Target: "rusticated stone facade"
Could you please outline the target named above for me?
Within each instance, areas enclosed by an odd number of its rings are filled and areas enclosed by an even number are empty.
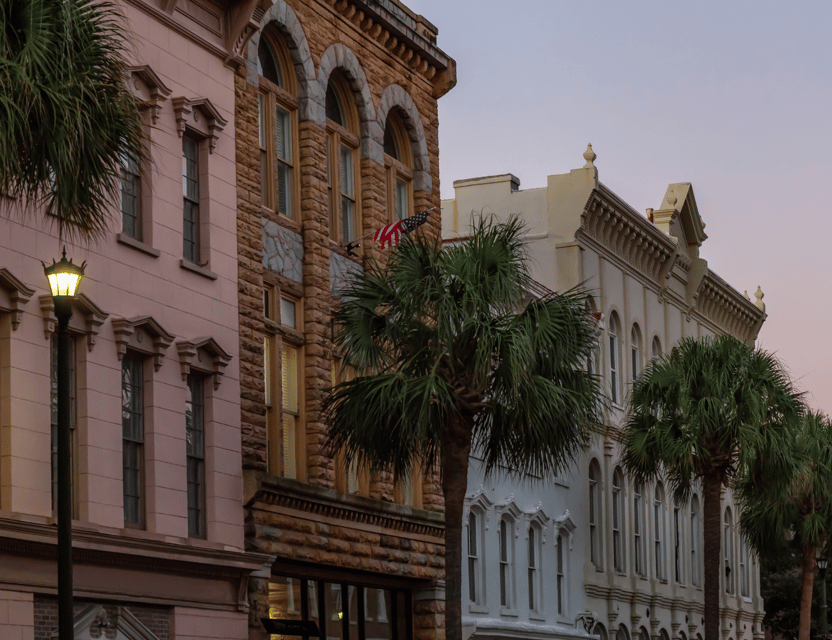
[[[330,235],[331,196],[327,185],[328,139],[326,99],[330,79],[338,77],[348,109],[354,114],[357,237],[367,236],[389,222],[389,158],[385,158],[383,138],[388,117],[395,112],[406,148],[410,214],[437,206],[424,231],[439,236],[438,99],[455,85],[455,62],[436,47],[436,28],[394,0],[279,0],[254,13],[259,26],[245,47],[247,60],[235,78],[235,106],[238,218],[241,407],[247,549],[275,556],[274,562],[249,583],[251,638],[267,638],[260,620],[279,608],[271,598],[278,582],[290,591],[302,583],[305,615],[327,626],[332,619],[325,603],[331,589],[362,590],[359,629],[386,617],[372,614],[368,599],[378,590],[378,602],[391,606],[395,640],[443,638],[444,518],[438,475],[431,471],[414,491],[419,499],[407,507],[388,473],[364,476],[361,490],[345,485],[344,472],[322,448],[327,431],[319,409],[333,378],[335,363],[331,340],[332,311],[344,273],[362,268],[366,256],[383,257],[368,237],[354,256]],[[299,350],[299,438],[296,480],[276,466],[269,450],[286,445],[270,431],[266,405],[268,379],[264,343],[273,337],[290,340]],[[269,90],[291,115],[293,214],[285,215],[263,201],[269,174],[261,167],[262,95]],[[263,295],[290,295],[300,309],[297,326],[287,329],[268,317]],[[285,93],[266,82],[258,65],[262,37],[283,54],[277,58]],[[319,598],[326,612],[311,613]],[[271,410],[281,410],[281,391]],[[277,375],[272,355],[271,376]]]

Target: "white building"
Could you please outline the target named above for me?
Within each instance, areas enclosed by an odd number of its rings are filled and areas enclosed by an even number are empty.
[[[466,515],[467,536],[463,607],[464,626],[478,638],[570,638],[591,633],[618,640],[692,640],[704,636],[701,494],[686,504],[674,504],[669,488],[661,482],[638,487],[620,471],[620,428],[624,420],[624,401],[633,380],[650,359],[668,350],[682,338],[727,333],[752,344],[767,314],[758,288],[756,305],[710,270],[699,249],[707,238],[690,183],[670,184],[659,207],[640,214],[599,181],[591,145],[583,155],[587,164],[566,174],[548,176],[547,187],[519,191],[519,180],[511,174],[455,181],[455,199],[442,202],[444,239],[466,236],[472,213],[519,214],[528,223],[527,238],[535,279],[549,289],[562,291],[582,283],[592,294],[601,332],[595,364],[611,401],[603,433],[592,433],[591,445],[562,478],[518,482],[496,477],[485,482],[477,460],[471,460]],[[735,507],[729,493],[723,504],[724,529],[721,609],[723,640],[762,639],[763,602],[759,590],[759,566],[739,536]]]

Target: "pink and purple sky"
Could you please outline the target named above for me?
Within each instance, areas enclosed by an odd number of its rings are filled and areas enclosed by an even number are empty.
[[[763,288],[768,316],[757,343],[780,357],[813,408],[832,413],[832,300],[828,278],[832,240],[832,215],[824,189],[832,174],[832,37],[832,3],[714,2],[671,3],[652,1],[606,3],[571,0],[522,0],[512,3],[493,1],[404,0],[439,28],[439,46],[458,61],[458,85],[440,101],[440,162],[442,198],[453,197],[453,180],[511,172],[521,179],[521,189],[546,186],[546,176],[582,166],[586,143],[593,143],[600,180],[640,211],[660,205],[668,183],[691,181],[708,236],[701,253],[711,267],[739,291]]]

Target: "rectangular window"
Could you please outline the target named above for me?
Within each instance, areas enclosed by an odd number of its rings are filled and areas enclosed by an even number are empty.
[[[469,601],[477,604],[479,595],[478,585],[479,573],[479,562],[477,538],[478,538],[477,517],[475,513],[469,513],[468,524],[468,538],[467,542],[468,546],[468,568],[469,590]]]
[[[590,560],[597,569],[603,568],[601,564],[598,519],[598,512],[599,507],[598,500],[598,486],[597,482],[594,478],[590,478],[589,487],[589,524]]]
[[[200,220],[199,215],[199,145],[197,141],[188,135],[183,135],[183,169],[182,173],[183,187],[183,257],[193,263],[198,263],[200,254],[199,237]]]
[[[564,614],[565,606],[565,581],[563,555],[563,549],[565,542],[563,534],[559,534],[557,541],[557,602],[558,614]]]
[[[57,512],[57,494],[58,480],[57,476],[58,456],[58,335],[54,332],[51,336],[50,348],[51,372],[50,396],[51,420],[51,471],[52,505],[53,512]],[[78,519],[78,482],[77,463],[78,457],[77,428],[77,402],[76,345],[73,338],[70,342],[70,412],[72,479],[72,519]]]
[[[610,354],[610,381],[611,399],[613,403],[618,403],[618,384],[617,361],[617,340],[614,334],[609,336]]]
[[[258,94],[258,125],[260,157],[261,183],[261,201],[263,206],[267,207],[271,207],[271,201],[268,188],[269,180],[267,141],[266,104],[267,97],[263,94]]]
[[[656,577],[661,580],[665,578],[662,554],[662,535],[663,531],[662,512],[662,503],[657,500],[654,504],[655,534],[655,551]]]
[[[691,532],[690,538],[691,548],[691,581],[695,586],[699,586],[699,570],[697,554],[698,544],[698,537],[699,519],[698,508],[695,504],[691,509],[691,520],[690,524]]]
[[[500,520],[499,539],[499,569],[500,591],[500,602],[502,607],[510,608],[511,604],[511,598],[510,591],[512,579],[511,572],[511,553],[509,547],[511,543],[510,537],[509,524],[505,519]]]
[[[674,530],[674,566],[675,580],[678,584],[682,582],[682,546],[681,535],[681,508],[679,504],[675,502],[674,507],[674,520],[673,524]]]
[[[188,517],[189,536],[196,538],[205,538],[206,533],[205,516],[205,453],[204,379],[192,374],[187,377],[186,402],[187,481]]]
[[[409,193],[408,184],[409,183],[396,176],[395,204],[396,214],[396,220],[403,220],[409,216]]]
[[[122,231],[125,235],[141,241],[141,179],[139,162],[135,154],[123,154],[121,158],[121,199],[122,221]]]
[[[537,554],[536,530],[533,527],[529,529],[528,538],[528,579],[529,611],[536,611],[536,604]]]
[[[343,242],[349,242],[357,238],[355,191],[355,179],[353,161],[353,150],[345,145],[340,145],[340,182],[342,226]]]
[[[749,597],[749,570],[748,565],[749,559],[747,553],[747,547],[744,539],[740,536],[739,542],[740,584],[741,596],[745,597]]]
[[[144,526],[144,404],[143,360],[130,352],[122,358],[122,413],[123,435],[123,497],[125,526],[140,528]]]
[[[300,325],[299,302],[283,295],[275,288],[267,297],[274,302],[274,309],[266,308],[266,318],[279,317],[277,324],[285,328],[282,332],[266,336],[264,343],[265,387],[265,401],[267,413],[269,472],[275,475],[295,479],[302,479],[303,461],[298,456],[304,449],[304,430],[301,412],[302,394],[301,348],[299,343],[302,338],[297,329]],[[275,326],[274,331],[281,331]]]
[[[268,603],[269,617],[273,619],[303,620],[314,621],[328,640],[412,640],[413,616],[411,591],[404,589],[377,588],[372,586],[294,577],[273,576],[268,585]],[[271,640],[292,640],[292,636],[271,635]]]
[[[641,489],[637,486],[634,491],[633,510],[634,508],[633,521],[635,569],[637,575],[641,576],[645,575],[643,544],[642,521],[642,506]]]
[[[277,184],[278,212],[291,218],[293,217],[292,204],[292,179],[293,175],[292,154],[291,114],[277,105],[276,110],[275,141],[277,160]]]

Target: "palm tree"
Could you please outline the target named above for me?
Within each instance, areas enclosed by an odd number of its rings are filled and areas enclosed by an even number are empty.
[[[799,640],[809,640],[811,628],[811,608],[817,552],[825,547],[832,531],[832,501],[829,494],[832,483],[832,426],[828,417],[819,412],[807,411],[801,422],[799,431],[788,452],[796,468],[789,485],[771,488],[756,469],[742,479],[740,486],[743,498],[741,506],[743,532],[752,547],[762,552],[777,553],[785,544],[784,532],[791,531],[802,552],[800,614],[798,636]]]
[[[0,192],[17,200],[17,209],[24,214],[39,210],[55,216],[60,234],[90,239],[100,236],[108,226],[108,207],[119,195],[122,156],[143,157],[143,133],[137,104],[126,85],[124,55],[127,43],[118,8],[110,0],[4,0],[0,5],[0,181]]]
[[[750,347],[727,334],[710,339],[684,339],[666,356],[650,365],[634,384],[631,393],[629,415],[623,431],[623,464],[636,481],[645,482],[664,472],[678,499],[686,500],[698,480],[703,488],[705,640],[718,640],[721,636],[719,627],[721,490],[740,474],[764,472],[772,484],[778,479],[785,480],[791,471],[788,456],[784,456],[794,436],[794,424],[801,411],[800,399],[778,361],[772,354]]]
[[[396,478],[407,477],[414,468],[432,469],[439,465],[445,509],[446,638],[461,640],[461,546],[463,507],[471,448],[483,456],[487,474],[502,468],[521,476],[526,471],[549,478],[565,467],[586,442],[586,426],[597,423],[599,384],[596,377],[586,372],[585,362],[595,344],[594,327],[584,308],[585,296],[577,291],[529,299],[530,281],[521,222],[514,217],[506,223],[478,222],[468,240],[445,247],[430,239],[407,236],[385,264],[372,263],[364,272],[354,276],[335,315],[338,329],[334,340],[345,362],[364,374],[336,386],[326,404],[331,449],[374,469],[392,469]]]

